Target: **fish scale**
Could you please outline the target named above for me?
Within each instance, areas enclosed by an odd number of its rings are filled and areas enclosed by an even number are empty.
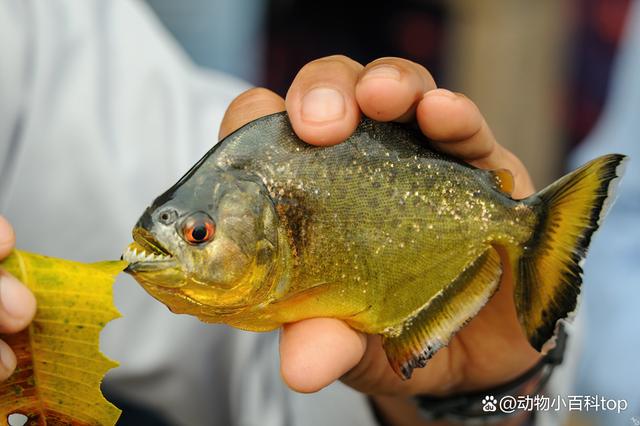
[[[221,154],[215,167],[241,163],[246,171],[259,175],[266,185],[280,215],[306,229],[304,241],[291,241],[292,245],[303,247],[297,250],[299,268],[293,272],[291,292],[300,292],[322,279],[347,286],[340,294],[352,300],[355,313],[372,304],[365,314],[349,320],[368,332],[377,332],[404,319],[456,277],[489,244],[491,231],[517,215],[521,216],[524,224],[508,233],[517,244],[530,238],[534,216],[530,210],[518,213],[510,208],[516,203],[494,186],[491,174],[451,160],[429,150],[424,140],[409,128],[366,121],[346,143],[327,148],[318,148],[302,144],[290,130],[283,137],[261,138],[259,148],[262,152],[245,152],[248,135],[236,140],[237,147],[230,145],[225,147],[230,154]],[[469,199],[456,188],[478,188],[486,195]],[[394,294],[395,304],[379,304],[374,301]],[[335,252],[340,253],[340,262],[334,262]],[[359,290],[363,286],[372,287],[366,293]],[[361,254],[355,262],[350,253]],[[460,203],[459,197],[466,197],[467,204]],[[460,252],[460,246],[468,247],[467,252]],[[310,273],[316,269],[321,276]],[[358,263],[366,264],[355,270]],[[205,168],[198,173],[209,173]]]

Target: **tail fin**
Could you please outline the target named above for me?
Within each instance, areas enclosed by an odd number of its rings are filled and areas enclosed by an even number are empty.
[[[626,157],[618,154],[610,154],[595,159],[560,179],[538,193],[523,201],[537,212],[539,221],[533,236],[526,244],[516,270],[515,302],[520,322],[523,327],[532,346],[541,352],[548,341],[551,346],[558,321],[572,315],[576,307],[582,281],[582,264],[593,234],[599,226],[613,200],[618,178],[622,175]]]

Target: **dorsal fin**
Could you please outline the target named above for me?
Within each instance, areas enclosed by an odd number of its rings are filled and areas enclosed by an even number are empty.
[[[513,192],[515,187],[515,183],[513,175],[508,169],[496,169],[490,171],[490,172],[494,178],[496,185],[501,191],[510,196]]]

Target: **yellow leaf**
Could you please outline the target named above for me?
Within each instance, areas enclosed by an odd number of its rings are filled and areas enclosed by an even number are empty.
[[[16,370],[8,380],[0,384],[0,424],[12,414],[17,413],[27,416],[29,425],[114,425],[121,412],[103,397],[100,390],[100,384],[106,372],[118,364],[103,355],[99,350],[99,334],[106,323],[119,315],[112,302],[112,288],[115,276],[126,267],[126,262],[114,261],[86,264],[22,252],[16,250],[0,264],[1,268],[18,278],[34,292],[38,305],[35,319],[27,329],[17,334],[0,336],[15,350],[18,362]]]

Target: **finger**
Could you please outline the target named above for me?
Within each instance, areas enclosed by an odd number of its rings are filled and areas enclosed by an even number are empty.
[[[32,320],[36,310],[36,301],[34,296],[25,286],[12,276],[4,272],[0,271],[0,332],[11,333],[19,331],[26,327]]]
[[[0,340],[0,383],[9,378],[9,377],[13,372],[16,366],[17,361],[15,355],[11,349],[4,341]]]
[[[220,126],[219,135],[220,140],[227,136],[244,125],[260,117],[285,110],[284,100],[274,92],[264,88],[252,88],[242,93],[233,100],[226,111]]]
[[[6,219],[2,216],[0,216],[0,259],[6,257],[13,248],[15,244],[15,234],[12,227]]]
[[[344,56],[330,56],[309,63],[302,68],[296,76],[286,96],[286,106],[293,128],[298,136],[306,142],[316,145],[331,145],[341,142],[351,135],[359,122],[360,116],[360,111],[355,98],[355,87],[362,65]]]
[[[356,88],[356,98],[362,112],[369,117],[378,121],[392,121],[407,122],[414,119],[416,107],[426,91],[436,89],[435,81],[426,68],[409,60],[389,57],[376,60],[368,64],[360,75]]]
[[[506,168],[512,172],[516,184],[513,197],[520,198],[530,195],[534,189],[533,184],[524,166],[516,156],[498,144],[484,118],[475,104],[463,95],[457,94],[444,89],[437,89],[426,93],[418,105],[416,113],[418,123],[423,133],[433,141],[433,145],[438,149],[481,168],[490,169]]]
[[[283,326],[280,344],[281,374],[286,384],[295,391],[307,393],[318,391],[341,377],[359,362],[366,350],[366,339],[363,334],[357,332],[340,320],[328,318],[314,318]]]

